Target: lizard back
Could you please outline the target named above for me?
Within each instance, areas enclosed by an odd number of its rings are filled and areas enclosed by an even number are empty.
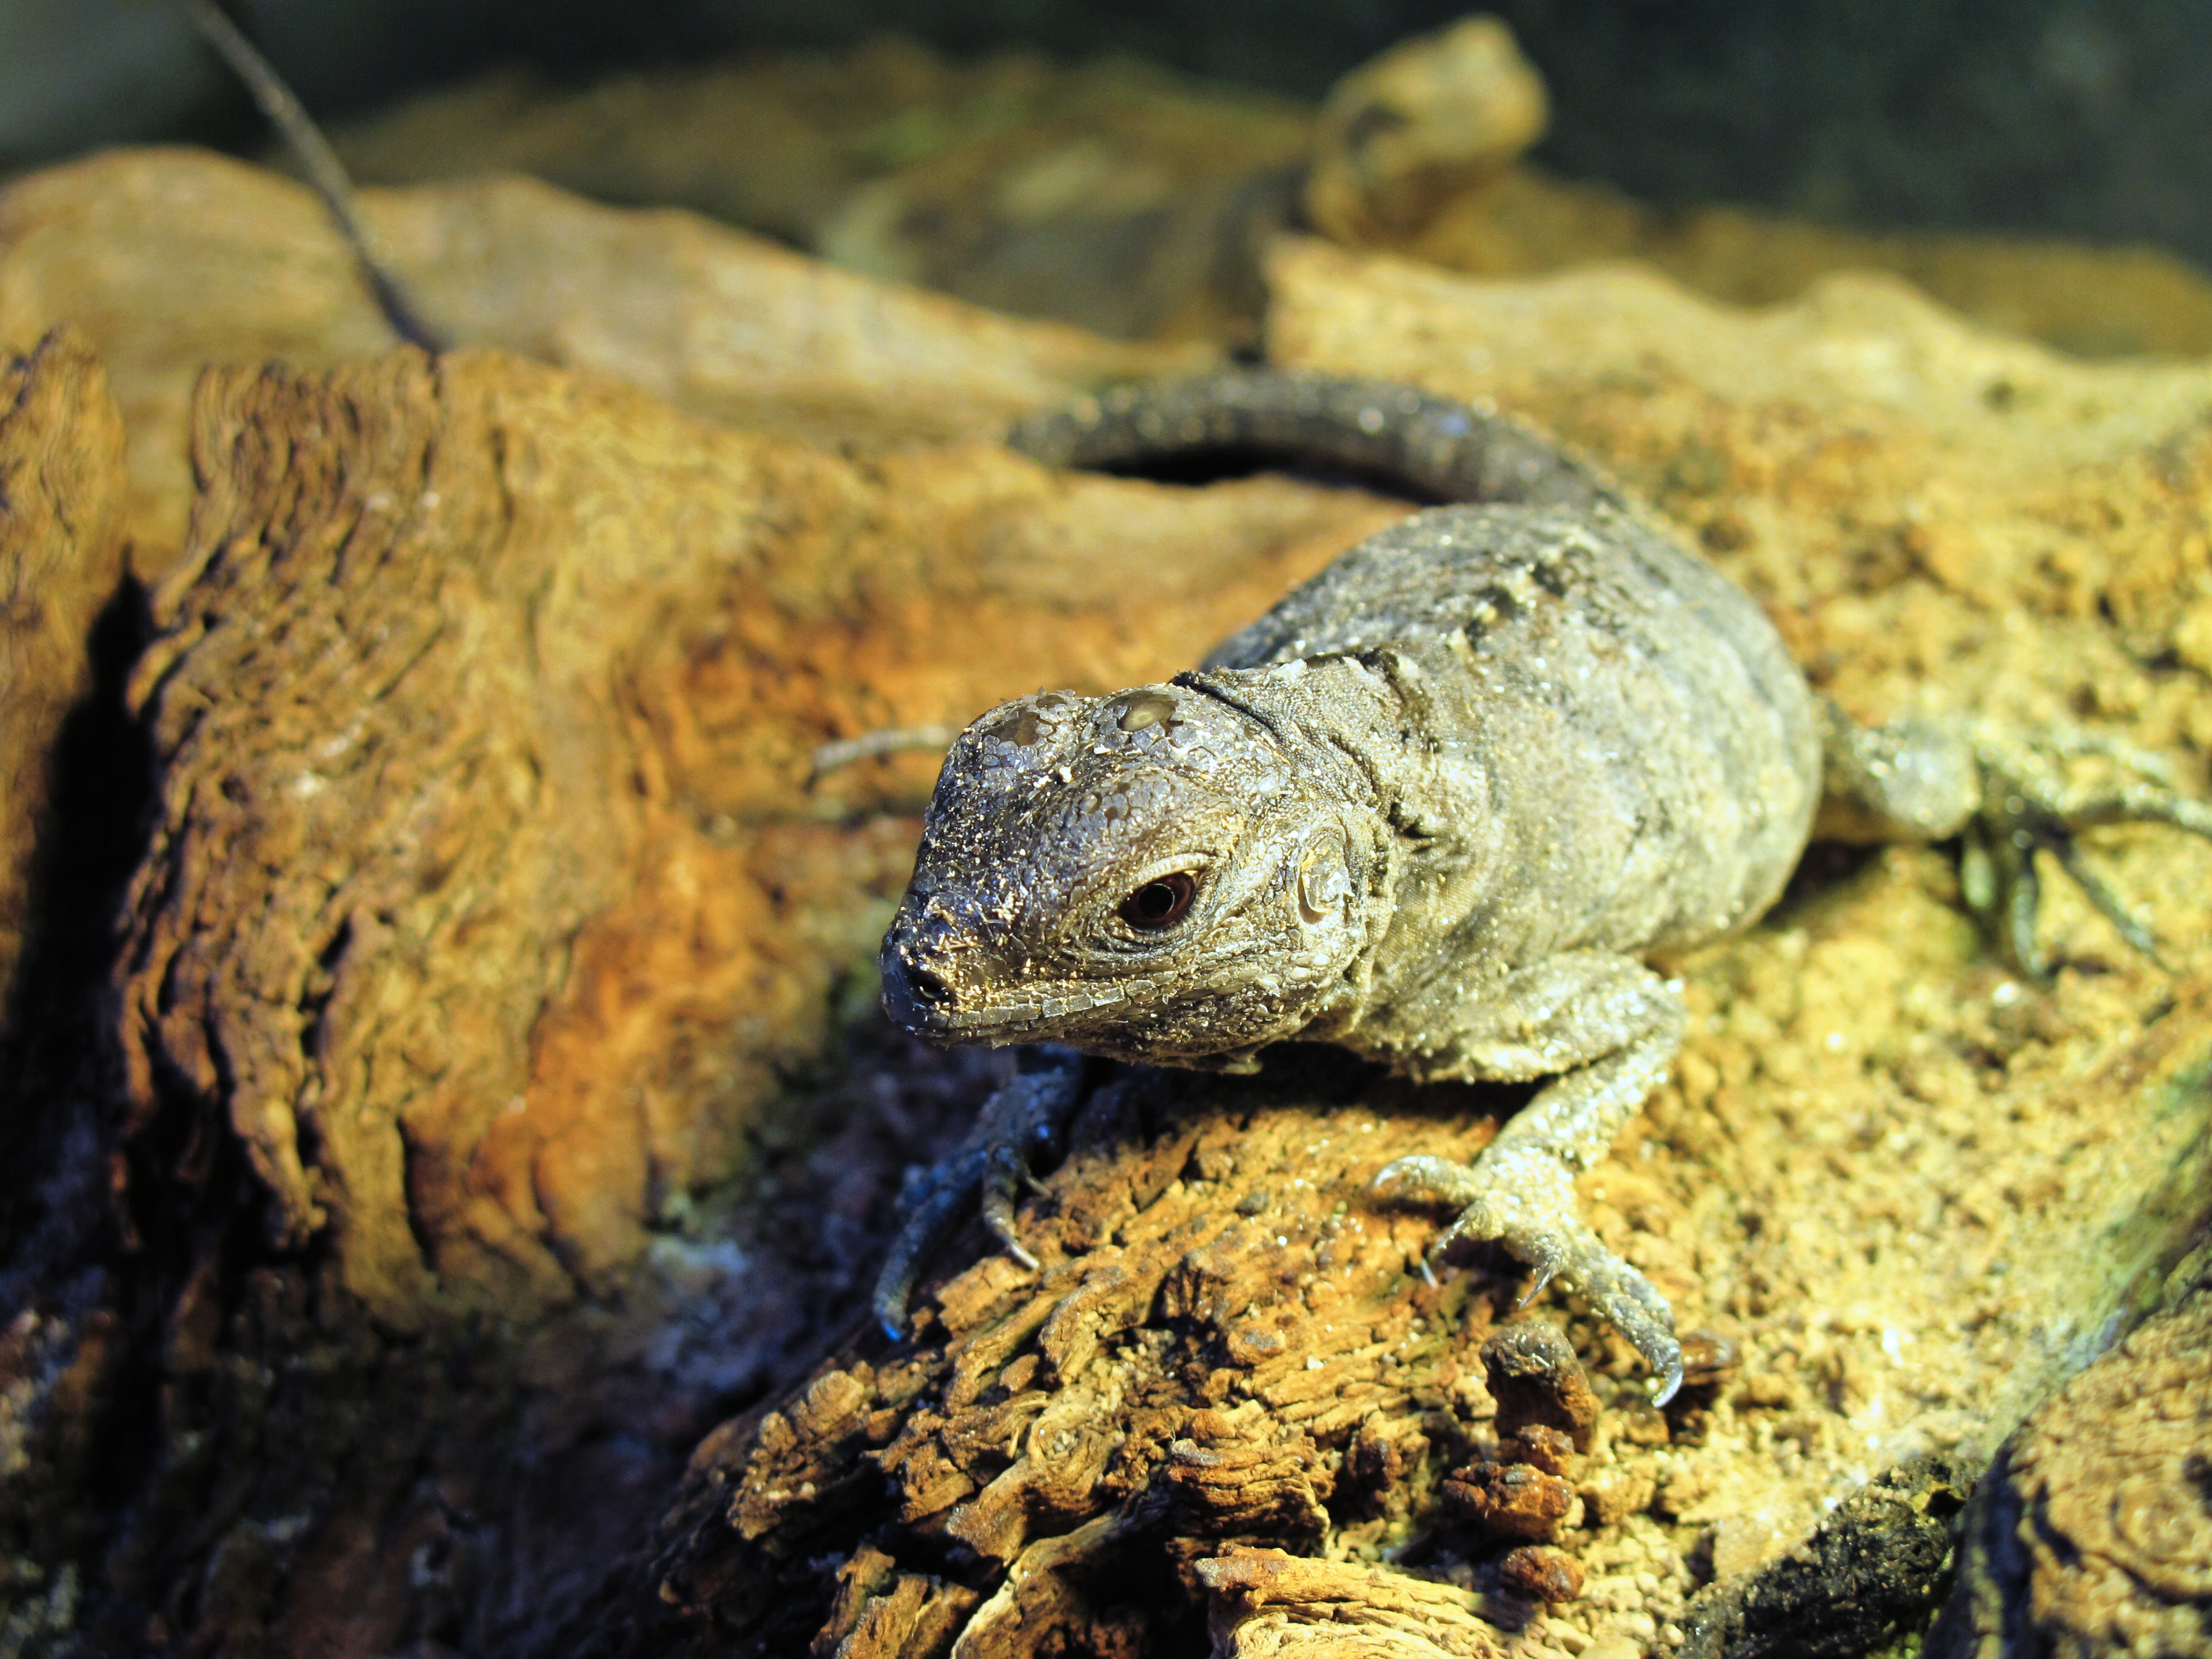
[[[1717,571],[1626,511],[1602,501],[1589,507],[1465,506],[1422,512],[1350,550],[1211,654],[1206,668],[1240,677],[1293,662],[1358,657],[1400,682],[1408,732],[1396,757],[1378,769],[1401,793],[1390,807],[1413,831],[1395,977],[1409,985],[1486,960],[1499,973],[1564,949],[1631,951],[1708,938],[1758,915],[1778,893],[1802,852],[1821,791],[1819,731],[1805,682],[1758,605]],[[1297,718],[1326,725],[1328,714],[1304,698]]]

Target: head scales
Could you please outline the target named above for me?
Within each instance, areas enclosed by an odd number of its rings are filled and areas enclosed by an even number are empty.
[[[1096,698],[1049,691],[1000,706],[971,725],[949,754],[927,816],[914,880],[884,945],[884,1003],[892,1017],[918,1033],[944,1041],[1056,1042],[1107,1054],[1193,1064],[1240,1054],[1298,1029],[1356,946],[1356,872],[1339,806],[1304,780],[1259,719],[1187,679]]]

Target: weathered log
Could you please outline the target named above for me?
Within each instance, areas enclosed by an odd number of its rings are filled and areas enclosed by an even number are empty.
[[[400,276],[444,337],[463,345],[495,346],[645,388],[694,414],[840,446],[994,436],[1017,415],[1115,378],[1177,372],[1206,360],[1203,350],[1116,344],[1062,325],[1004,318],[968,304],[847,273],[686,213],[624,211],[594,205],[526,179],[475,179],[454,185],[362,192],[360,209],[392,251]],[[396,343],[329,216],[309,190],[278,174],[201,151],[125,149],[25,176],[0,191],[0,343],[24,349],[64,321],[85,332],[106,363],[131,434],[130,522],[142,572],[164,571],[182,544],[191,493],[187,410],[203,366],[278,360],[312,368],[377,357]]]
[[[2130,893],[2157,892],[2177,976],[2134,958],[2063,889],[2051,894],[2051,990],[2009,982],[1972,933],[1940,854],[1817,860],[1774,921],[1675,964],[1696,1018],[1678,1074],[1583,1187],[1593,1224],[1714,1337],[1699,1390],[1662,1415],[1610,1334],[1548,1297],[1593,1402],[1541,1339],[1498,1346],[1566,1381],[1545,1410],[1490,1394],[1480,1341],[1525,1290],[1510,1261],[1478,1255],[1433,1291],[1409,1269],[1434,1219],[1372,1200],[1365,1180],[1390,1155],[1476,1148],[1511,1095],[1405,1089],[1311,1054],[1249,1083],[1125,1073],[1091,1101],[1071,1158],[1020,1215],[1047,1267],[1033,1279],[970,1235],[947,1248],[914,1342],[895,1349],[856,1323],[899,1164],[939,1150],[1003,1072],[990,1056],[927,1054],[843,1017],[907,851],[926,762],[877,760],[808,791],[808,755],[822,738],[949,720],[1041,683],[1101,689],[1168,672],[1393,507],[1274,480],[1188,489],[1050,476],[988,447],[847,457],[700,425],[641,393],[478,353],[309,374],[222,371],[198,404],[194,528],[132,686],[161,775],[100,1055],[129,1066],[91,1167],[121,1177],[105,1273],[58,1345],[8,1356],[74,1378],[108,1483],[40,1584],[38,1617],[101,1647],[386,1652],[421,1640],[487,1651],[695,1645],[969,1652],[1177,1641],[1260,1653],[1337,1639],[1474,1653],[1662,1643],[1701,1581],[1754,1573],[1881,1466],[1931,1447],[1972,1460],[2136,1308],[2202,1211],[2212,856],[2154,833],[2100,845]],[[1315,258],[1283,266],[1285,355],[1375,366],[1464,392],[1483,372],[1659,498],[1770,605],[1819,678],[1859,713],[1972,699],[2018,717],[2078,710],[2195,763],[2212,741],[2202,695],[2212,447],[2196,426],[2203,370],[2088,370],[1971,334],[1909,301],[1734,323],[1621,278],[1495,290]],[[1449,1490],[1571,1488],[1547,1546],[1493,1532]],[[1508,1565],[1533,1547],[1583,1568],[1581,1598],[1534,1607],[1565,1578]],[[1911,393],[1868,340],[1913,341]],[[675,1491],[649,1560],[623,1563]]]
[[[155,598],[160,633],[135,678],[163,776],[155,837],[137,886],[121,981],[135,1134],[167,1109],[211,1113],[236,1136],[267,1196],[269,1237],[283,1249],[326,1236],[346,1288],[399,1329],[447,1304],[521,1312],[610,1287],[641,1255],[668,1208],[734,1169],[754,1107],[824,1040],[834,978],[868,950],[903,873],[908,826],[855,810],[881,799],[866,775],[810,796],[808,756],[822,739],[876,726],[925,724],[1041,679],[1104,680],[1165,660],[1322,550],[1298,543],[1376,519],[1376,503],[1260,483],[1212,501],[1102,479],[1063,483],[991,449],[913,454],[863,468],[803,447],[713,432],[632,392],[597,389],[495,356],[464,354],[313,378],[272,372],[211,376],[195,422],[201,495],[187,557]],[[878,763],[874,779],[927,777],[926,761]],[[1050,646],[1026,621],[1059,612]],[[1158,538],[1124,537],[1146,515]]]
[[[101,1267],[107,1237],[106,1150],[95,1132],[100,1025],[85,994],[106,970],[117,888],[134,857],[144,800],[143,752],[120,714],[118,670],[138,644],[137,594],[123,580],[124,432],[99,366],[81,336],[62,331],[26,357],[0,362],[0,978],[7,1013],[0,1041],[0,1557],[9,1563],[0,1595],[0,1638],[21,1647],[68,1628],[74,1589],[67,1563],[84,1546],[105,1449],[88,1430],[125,1335]]]
[[[200,494],[185,559],[154,595],[156,634],[131,684],[159,777],[114,979],[119,1015],[79,1044],[123,1072],[105,1124],[82,1094],[41,1104],[96,1133],[87,1209],[111,1241],[90,1286],[7,1351],[11,1376],[53,1373],[82,1397],[69,1446],[115,1470],[40,1547],[36,1619],[112,1652],[221,1645],[374,1653],[430,1638],[510,1652],[551,1643],[659,1506],[703,1428],[811,1359],[851,1301],[900,1164],[988,1089],[992,1066],[893,1048],[842,1084],[834,1071],[845,977],[868,953],[904,868],[927,759],[876,761],[811,789],[809,755],[823,738],[943,719],[1042,681],[1099,686],[1160,672],[1395,509],[1370,497],[1263,479],[1202,494],[1112,480],[1061,480],[989,446],[852,459],[704,426],[639,393],[483,353],[408,355],[319,376],[274,369],[211,374],[194,421]],[[734,1221],[701,1209],[750,1164],[750,1206]],[[848,1152],[817,1171],[795,1153],[842,1133]],[[34,1477],[66,1485],[62,1447],[39,1445]]]
[[[1968,1513],[1958,1585],[1929,1647],[1937,1659],[2004,1659],[2025,1652],[2072,1656],[2148,1653],[2183,1656],[2212,1652],[2212,1249],[2199,1249],[2173,1274],[2163,1309],[2039,1408],[2001,1450]]]
[[[1595,1224],[1716,1339],[1699,1390],[1663,1415],[1640,1401],[1632,1360],[1604,1328],[1571,1318],[1571,1340],[1602,1412],[1579,1449],[1574,1410],[1496,1417],[1479,1338],[1514,1302],[1510,1263],[1483,1259],[1432,1293],[1409,1271],[1429,1224],[1376,1203],[1365,1182],[1392,1154],[1479,1143],[1501,1099],[1343,1077],[1328,1095],[1312,1055],[1291,1054],[1256,1084],[1126,1075],[1093,1102],[1068,1163],[1019,1213],[1042,1271],[1026,1274],[976,1231],[949,1250],[910,1345],[856,1338],[793,1395],[710,1435],[664,1528],[657,1584],[714,1644],[866,1655],[890,1630],[915,1653],[1189,1641],[1203,1622],[1221,1653],[1262,1638],[1246,1550],[1352,1558],[1336,1584],[1346,1621],[1443,1582],[1467,1586],[1499,1647],[1621,1652],[1687,1638],[1699,1584],[1698,1638],[1723,1652],[1774,1608],[1840,1654],[1924,1623],[1944,1591],[1951,1505],[2007,1427],[2134,1316],[2212,1201],[2203,1157],[2212,995],[2202,955],[2212,859],[2180,837],[2112,839],[2100,849],[2159,902],[2178,976],[2130,956],[2087,911],[2054,892],[2047,925],[2068,964],[2048,993],[2010,982],[1963,919],[1940,854],[1899,851],[1861,865],[1819,856],[1774,921],[1676,963],[1695,1016],[1677,1076],[1584,1187]],[[1449,392],[1494,386],[1580,437],[1692,525],[1710,550],[1767,602],[1825,688],[1867,714],[1967,702],[2026,722],[2092,710],[2109,726],[2199,757],[2212,739],[2200,685],[2212,555],[2201,533],[2212,454],[2195,416],[2212,384],[2205,366],[2089,368],[1966,329],[1893,288],[1837,292],[1795,313],[1737,319],[1633,273],[1488,288],[1308,247],[1279,261],[1277,350],[1302,366],[1389,370]],[[1536,1613],[1507,1561],[1537,1531],[1584,1567],[1583,1596]],[[1892,1464],[1895,1476],[1818,1534],[1818,1519]],[[1902,368],[1874,343],[1911,342]]]
[[[1277,1626],[1314,1596],[1336,1605],[1322,1624],[1402,1623],[1444,1653],[1491,1654],[1497,1631],[1470,1616],[1483,1601],[1389,1571],[1284,1562],[1297,1585],[1278,1584],[1231,1545],[1358,1553],[1403,1531],[1409,1499],[1425,1506],[1444,1472],[1498,1448],[1475,1344],[1512,1306],[1519,1275],[1499,1262],[1425,1286],[1418,1265],[1432,1224],[1414,1212],[1378,1208],[1366,1189],[1383,1162],[1405,1151],[1465,1150],[1468,1090],[1378,1085],[1366,1068],[1322,1052],[1298,1052],[1249,1083],[1139,1069],[1120,1074],[1086,1108],[1050,1199],[1024,1207],[1024,1239],[1043,1264],[1034,1275],[990,1255],[941,1285],[911,1346],[864,1337],[779,1408],[725,1426],[698,1449],[657,1574],[660,1593],[744,1652],[792,1652],[820,1632],[816,1650],[848,1656],[942,1651],[1018,1654],[1070,1638],[1130,1652],[1172,1651],[1209,1620],[1226,1633],[1223,1652],[1304,1651]],[[904,1621],[890,1646],[872,1633],[896,1606],[952,1598],[961,1608],[933,1647]],[[1527,1623],[1530,1605],[1508,1590],[1488,1610]],[[831,1568],[861,1538],[872,1565],[865,1573]],[[1589,1397],[1571,1349],[1561,1389]],[[1479,1547],[1480,1529],[1448,1521],[1446,1532]]]
[[[92,667],[88,643],[96,616],[114,597],[122,575],[122,427],[97,361],[82,334],[64,330],[49,336],[30,356],[0,363],[0,988],[11,988],[24,948],[34,849],[47,809],[53,750],[66,711],[90,690]]]

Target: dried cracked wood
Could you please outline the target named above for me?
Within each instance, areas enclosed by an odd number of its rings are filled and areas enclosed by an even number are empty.
[[[2167,1309],[2142,1326],[2037,1411],[2004,1448],[1969,1512],[1964,1569],[1929,1650],[1943,1659],[2003,1659],[2027,1652],[2077,1659],[2106,1654],[2212,1655],[2212,1254],[2199,1250],[2174,1276]]]
[[[854,460],[705,426],[645,397],[490,353],[407,355],[321,374],[222,370],[204,382],[194,426],[201,493],[185,561],[154,597],[159,629],[131,686],[161,772],[149,850],[131,895],[112,1042],[131,1079],[112,1151],[142,1343],[93,1368],[88,1434],[154,1435],[113,1509],[72,1521],[89,1552],[52,1583],[44,1618],[79,1620],[123,1650],[216,1643],[368,1654],[429,1638],[506,1652],[562,1646],[565,1621],[659,1507],[702,1430],[817,1352],[823,1325],[855,1301],[897,1162],[945,1112],[973,1109],[990,1068],[896,1047],[840,1084],[822,1072],[850,968],[869,954],[907,866],[928,757],[869,762],[809,789],[809,756],[824,738],[937,720],[1041,684],[1099,689],[1164,672],[1398,509],[1361,495],[1260,479],[1202,492],[1054,475],[989,446]],[[738,1224],[708,1207],[738,1166],[763,1157],[791,1194],[751,1182]]]
[[[422,307],[446,337],[466,345],[494,346],[637,386],[704,416],[834,444],[992,437],[1018,415],[1110,379],[1177,372],[1206,360],[1203,350],[1121,345],[1062,325],[1003,317],[958,301],[840,270],[687,213],[606,209],[520,177],[363,193],[362,204]],[[180,544],[192,488],[186,432],[193,381],[204,365],[280,361],[310,369],[376,357],[394,343],[325,210],[307,189],[281,175],[201,151],[160,149],[116,151],[14,179],[0,195],[0,343],[24,349],[60,322],[82,328],[106,363],[131,431],[131,523],[141,570],[164,570]]]
[[[1369,498],[1261,480],[1201,495],[1103,479],[1061,480],[993,448],[913,453],[864,467],[803,447],[705,428],[647,399],[483,353],[428,362],[408,354],[324,376],[218,372],[205,385],[194,425],[200,496],[187,557],[155,598],[161,635],[136,672],[163,779],[153,842],[135,890],[122,977],[135,1136],[171,1116],[234,1132],[267,1194],[269,1236],[285,1249],[326,1237],[349,1290],[401,1329],[445,1304],[523,1313],[618,1283],[669,1216],[737,1165],[757,1108],[824,1041],[836,979],[868,951],[906,869],[911,823],[868,811],[927,783],[927,762],[879,763],[810,796],[807,756],[825,738],[939,720],[1038,684],[1110,684],[1162,672],[1392,509]]]
[[[202,1584],[198,1630],[276,1631],[376,1605],[386,1647],[459,1628],[462,1575],[413,1583],[414,1540],[494,1553],[525,1535],[609,1542],[659,1491],[642,1453],[631,1484],[458,1486],[396,1431],[486,1440],[507,1395],[413,1408],[438,1350],[384,1368],[377,1328],[343,1324],[349,1286],[390,1332],[474,1306],[526,1324],[580,1291],[637,1306],[667,1261],[666,1324],[623,1335],[639,1385],[604,1394],[584,1322],[543,1324],[528,1363],[547,1407],[587,1397],[678,1444],[716,1387],[654,1357],[765,1268],[725,1261],[688,1200],[736,1166],[785,1066],[819,1051],[841,965],[866,951],[913,828],[868,814],[912,798],[928,768],[881,762],[808,797],[805,756],[822,738],[960,716],[1013,690],[1134,684],[1182,665],[1390,508],[1256,481],[1193,493],[1049,476],[987,448],[855,462],[697,426],[643,398],[482,355],[311,374],[218,374],[200,403],[197,528],[137,687],[166,771],[125,973],[139,1181],[231,1187],[263,1237],[209,1234],[163,1355],[206,1396],[168,1421],[149,1515],[200,1479],[232,1529],[179,1545],[173,1583]],[[2112,949],[2095,916],[2053,896],[2061,981],[2046,994],[2006,982],[1957,912],[1940,858],[1898,854],[1681,966],[1696,1018],[1678,1077],[1584,1188],[1594,1224],[1745,1361],[1670,1419],[1637,1407],[1633,1360],[1601,1330],[1573,1328],[1603,1413],[1581,1450],[1571,1409],[1506,1428],[1477,1340],[1520,1289],[1492,1260],[1432,1292],[1407,1271],[1433,1220],[1371,1205],[1364,1183],[1395,1152],[1472,1151],[1505,1100],[1467,1091],[1407,1094],[1297,1055],[1255,1084],[1126,1079],[1093,1105],[1072,1162],[1025,1211],[1049,1284],[956,1242],[934,1324],[911,1351],[850,1346],[802,1390],[710,1436],[628,1620],[668,1589],[704,1639],[887,1650],[1069,1639],[1105,1651],[1159,1637],[1336,1632],[1414,1587],[1373,1563],[1324,1576],[1205,1565],[1274,1545],[1357,1553],[1409,1542],[1502,1647],[1663,1638],[1700,1578],[1753,1569],[1901,1443],[1966,1443],[2065,1353],[2035,1346],[2057,1307],[2093,1331],[2162,1233],[2135,1220],[2136,1194],[2179,1176],[2198,1126],[2212,982],[2191,954],[2212,860],[2141,836],[2099,850],[2164,894],[2185,974],[2172,980]],[[2199,650],[2194,598],[2156,599],[2164,556],[2195,581],[2203,549],[2168,535],[2212,487],[2201,434],[2021,498],[2065,534],[1988,546],[1989,498],[1934,488],[1919,436],[1616,379],[1578,405],[1608,459],[1684,480],[1686,515],[1778,605],[1793,640],[1863,701],[1942,673],[2003,689],[2008,707],[2100,708],[2143,740],[2186,751],[2209,736],[2177,672],[2125,658],[2124,629]],[[282,1443],[306,1394],[341,1403],[317,1455],[368,1441],[382,1504],[354,1474],[307,1503]],[[1523,1592],[1571,1589],[1525,1539],[1553,1516],[1587,1581],[1581,1601],[1539,1620]],[[279,1364],[337,1321],[345,1389]],[[856,1307],[874,1214],[859,1218],[829,1303]],[[896,1103],[927,1069],[902,1051],[852,1079]],[[2025,600],[2013,632],[1975,619],[1982,592]]]
[[[1223,1655],[1552,1653],[1536,1600],[1498,1568],[1509,1549],[1579,1523],[1607,1489],[1577,1479],[1669,1437],[1669,1421],[1642,1403],[1626,1348],[1595,1327],[1581,1333],[1619,1409],[1603,1414],[1576,1352],[1546,1323],[1509,1318],[1522,1282],[1510,1263],[1488,1259],[1433,1287],[1418,1272],[1433,1218],[1377,1204],[1367,1188],[1384,1161],[1409,1151],[1466,1153],[1499,1097],[1461,1088],[1409,1089],[1326,1053],[1295,1052],[1251,1083],[1150,1071],[1121,1073],[1085,1107],[1068,1161],[1022,1218],[1040,1273],[988,1255],[939,1286],[911,1346],[863,1341],[781,1407],[725,1425],[698,1449],[656,1569],[661,1593],[738,1651],[973,1656],[1029,1653],[1058,1642],[1117,1655],[1182,1650],[1209,1622]],[[1414,1527],[1461,1558],[1487,1554],[1482,1593],[1345,1559],[1407,1534]],[[1475,1482],[1558,1495],[1531,1510],[1474,1512],[1452,1495]],[[1717,1373],[1674,1413],[1672,1431],[1694,1432]],[[1306,1559],[1326,1534],[1331,1559]]]
[[[94,646],[104,620],[130,610],[122,584],[123,430],[99,366],[81,337],[62,332],[22,359],[0,359],[0,986],[7,1013],[0,1040],[0,1558],[8,1561],[0,1641],[35,1642],[43,1617],[31,1604],[59,1546],[72,1536],[101,1463],[100,1450],[77,1432],[103,1364],[119,1346],[112,1314],[88,1309],[88,1243],[105,1237],[103,1152],[90,1132],[87,1055],[97,1050],[96,1020],[67,994],[104,969],[114,880],[129,859],[135,813],[131,783],[86,762],[88,731],[119,726],[110,684],[95,672]],[[109,810],[110,822],[85,832],[70,820],[87,807]]]
[[[2212,852],[2184,838],[2112,835],[2095,851],[2142,903],[2155,894],[2174,973],[2134,957],[2070,894],[2050,891],[2045,927],[2065,966],[2047,990],[2012,981],[1966,921],[1940,853],[1900,849],[1857,866],[1820,858],[1777,917],[1676,963],[1693,1017],[1677,1073],[1583,1186],[1594,1224],[1742,1360],[1673,1419],[1637,1408],[1634,1366],[1600,1329],[1571,1328],[1605,1411],[1587,1452],[1492,1417],[1474,1330],[1511,1304],[1509,1282],[1460,1279],[1434,1304],[1407,1270],[1431,1222],[1376,1206],[1364,1183],[1393,1152],[1479,1145],[1494,1097],[1319,1092],[1310,1056],[1286,1055],[1271,1084],[1123,1082],[1022,1222],[1047,1265],[1032,1281],[976,1232],[948,1249],[937,1316],[908,1350],[848,1346],[805,1392],[711,1436],[664,1536],[661,1586],[717,1642],[842,1650],[1003,1651],[1045,1632],[1106,1651],[1250,1621],[1198,1568],[1239,1542],[1397,1563],[1480,1592],[1502,1644],[1656,1644],[1724,1625],[1725,1607],[1780,1606],[1839,1653],[1890,1639],[1941,1595],[1951,1485],[2133,1311],[2204,1212]],[[1717,561],[1765,600],[1818,682],[1865,714],[1969,705],[2027,724],[2082,715],[2203,771],[2212,585],[2205,366],[2084,367],[1970,330],[1892,288],[1841,289],[1791,313],[1735,319],[1632,274],[1487,286],[1306,248],[1279,263],[1278,346],[1315,368],[1375,365],[1463,394],[1491,385],[1583,441],[1685,519]],[[1906,1521],[1808,1537],[1881,1468],[1910,1464],[1942,1478],[1877,1504]],[[1582,1597],[1532,1620],[1522,1591],[1568,1581],[1512,1553],[1548,1522],[1584,1575]],[[1669,354],[1688,316],[1708,350]],[[1219,1275],[1219,1307],[1187,1288]]]
[[[26,939],[34,845],[47,799],[52,751],[67,709],[90,687],[88,639],[97,613],[115,594],[122,573],[122,428],[100,367],[82,336],[65,331],[50,336],[29,356],[0,362],[0,993],[9,988]]]

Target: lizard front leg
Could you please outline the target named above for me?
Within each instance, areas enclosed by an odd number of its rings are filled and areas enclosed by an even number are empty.
[[[1434,996],[1409,1014],[1425,1041],[1406,1068],[1427,1079],[1505,1080],[1554,1076],[1469,1165],[1425,1156],[1398,1159],[1379,1174],[1378,1188],[1425,1195],[1459,1206],[1459,1213],[1427,1253],[1433,1262],[1461,1238],[1498,1241],[1536,1270],[1538,1287],[1553,1279],[1583,1293],[1641,1353],[1655,1372],[1654,1397],[1662,1404],[1680,1386],[1682,1361],[1671,1310],[1650,1281],[1601,1242],[1579,1217],[1574,1180],[1607,1152],[1621,1126],[1664,1078],[1681,1041],[1685,1016],[1678,996],[1648,969],[1627,957],[1574,951],[1517,971],[1456,1011],[1437,1006]]]
[[[1056,1163],[1065,1150],[1066,1129],[1085,1097],[1088,1064],[1081,1054],[1055,1045],[1024,1049],[1016,1078],[987,1100],[961,1148],[927,1170],[912,1170],[901,1196],[901,1226],[878,1278],[872,1304],[878,1322],[895,1341],[907,1336],[910,1291],[928,1257],[974,1211],[1016,1260],[1034,1269],[1037,1260],[1020,1243],[1012,1221],[1015,1196],[1023,1185],[1038,1188],[1032,1166]]]

